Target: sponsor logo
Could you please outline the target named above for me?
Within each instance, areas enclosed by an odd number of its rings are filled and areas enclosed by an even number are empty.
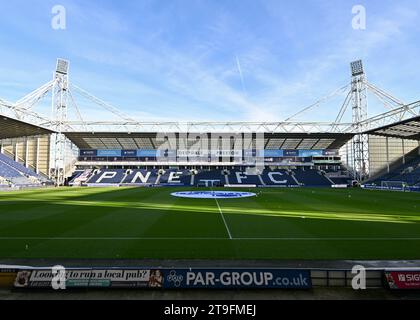
[[[172,286],[179,287],[180,287],[184,278],[182,275],[177,275],[177,272],[175,270],[171,270],[170,273],[167,278],[168,281],[174,285]]]
[[[175,192],[170,194],[175,197],[188,198],[214,199],[222,199],[239,198],[243,198],[256,196],[256,194],[251,192],[247,192],[227,191],[185,191],[181,192]]]
[[[411,271],[385,271],[385,277],[387,281],[390,288],[393,289],[420,289],[420,271],[416,270]]]
[[[179,270],[171,270],[167,276],[167,288],[174,288],[311,288],[311,282],[309,272],[305,271],[285,270],[254,270],[250,269],[226,270]]]

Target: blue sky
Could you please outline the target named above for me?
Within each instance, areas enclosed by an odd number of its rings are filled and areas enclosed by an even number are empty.
[[[71,60],[71,81],[95,95],[113,104],[139,120],[262,121],[284,120],[298,110],[349,82],[349,62],[360,58],[364,60],[368,80],[406,102],[420,99],[420,2],[416,0],[387,1],[317,0],[284,1],[276,0],[206,0],[80,1],[72,0],[12,1],[0,0],[0,97],[13,102],[51,79],[57,56]],[[344,97],[339,97],[315,112],[303,115],[297,120],[334,120]],[[66,8],[67,30],[52,30],[51,25],[51,8],[58,3]],[[352,7],[358,4],[365,5],[367,13],[367,30],[352,30]],[[77,101],[87,118],[110,120],[112,115],[96,112],[92,106],[82,99]],[[370,101],[370,115],[387,110],[374,101]]]

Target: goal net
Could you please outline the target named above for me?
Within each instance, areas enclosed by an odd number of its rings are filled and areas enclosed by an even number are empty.
[[[402,181],[382,181],[381,183],[381,187],[385,189],[394,190],[407,191],[409,190],[408,185],[406,182]]]

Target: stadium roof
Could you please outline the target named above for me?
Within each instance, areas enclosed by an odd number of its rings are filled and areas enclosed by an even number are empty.
[[[371,130],[367,131],[366,133],[370,134],[396,138],[418,140],[420,140],[420,115],[412,118],[401,121]]]
[[[18,137],[40,135],[53,133],[53,131],[31,124],[5,116],[0,116],[0,139],[16,138]]]
[[[65,132],[66,136],[80,149],[124,149],[128,150],[135,149],[156,149],[165,141],[157,141],[157,133],[136,133],[120,132],[116,133],[108,132],[91,133],[87,132]],[[354,136],[350,133],[264,133],[264,149],[338,149]],[[235,136],[235,134],[224,133],[220,133],[221,137],[226,135]],[[195,141],[188,141],[188,147],[197,142]],[[195,134],[189,132],[189,138],[194,137]],[[179,145],[170,147],[175,149],[180,147]]]

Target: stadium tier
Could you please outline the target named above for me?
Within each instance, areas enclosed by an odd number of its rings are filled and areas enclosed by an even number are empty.
[[[266,143],[271,149],[246,149],[230,150],[214,149],[195,151],[174,148],[170,150],[146,149],[129,150],[117,149],[80,149],[76,165],[78,170],[69,181],[70,185],[102,186],[107,185],[147,185],[197,186],[201,187],[224,186],[243,186],[292,187],[301,186],[330,187],[335,184],[347,185],[351,183],[349,171],[343,170],[340,156],[337,149],[275,149],[287,140],[280,141],[267,139]],[[106,138],[115,141],[121,141],[116,138]],[[312,147],[317,145],[312,141]],[[292,146],[290,141],[287,146]],[[254,162],[249,163],[251,158]]]
[[[348,185],[351,179],[349,173],[343,169],[340,157],[337,150],[331,150],[315,149],[311,150],[299,149],[241,150],[231,151],[234,156],[220,157],[214,157],[215,151],[202,152],[198,155],[177,149],[167,150],[132,150],[110,149],[97,150],[91,149],[80,149],[77,163],[77,170],[69,181],[70,185],[102,186],[107,185],[118,185],[127,186],[131,185],[196,186],[204,187],[219,186],[273,186],[291,187],[302,186],[329,187],[335,184]],[[247,165],[251,154],[260,165]],[[230,154],[226,151],[220,150],[217,152]],[[275,146],[272,142],[271,147]]]
[[[11,159],[5,155],[0,153],[0,185],[5,186],[25,187],[38,186],[49,182],[47,179],[37,174],[33,171],[27,168],[21,164]]]
[[[159,185],[166,186],[200,186],[204,187],[221,186],[262,186],[295,187],[299,186],[322,187],[329,187],[335,184],[349,184],[349,178],[335,178],[335,180],[328,178],[323,171],[312,169],[292,169],[286,170],[266,168],[259,173],[251,173],[237,169],[219,169],[201,170],[193,169],[189,170],[169,169],[102,169],[79,171],[73,177],[69,184],[74,185],[99,186],[104,185],[127,186],[131,185],[146,186],[155,186]],[[84,179],[80,179],[83,175]]]
[[[308,186],[330,186],[334,183],[331,181],[319,171],[311,169],[307,169],[301,168],[303,169],[292,170],[293,174],[297,181],[300,181],[303,185]]]
[[[410,161],[398,167],[394,170],[379,177],[368,183],[368,185],[374,185],[389,188],[387,187],[392,187],[396,188],[405,186],[410,187],[414,186],[419,188],[420,184],[420,157],[417,156]]]

